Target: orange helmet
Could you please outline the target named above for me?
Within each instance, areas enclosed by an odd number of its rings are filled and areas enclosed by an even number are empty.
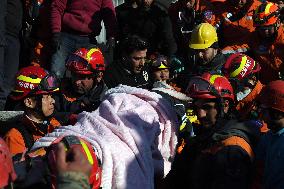
[[[271,108],[284,112],[284,81],[280,80],[276,80],[271,82],[263,88],[260,94],[258,99],[260,102],[260,103],[269,108]]]
[[[11,154],[10,153],[8,147],[5,142],[1,137],[0,139],[0,176],[0,188],[4,188],[6,186],[10,184],[8,183],[15,181],[16,179],[16,174],[14,170]]]
[[[270,2],[266,2],[257,7],[258,8],[254,11],[253,22],[254,20],[254,25],[255,27],[264,26],[268,26],[276,24],[277,20],[278,20],[279,10],[278,6],[275,4]]]
[[[227,61],[226,62],[223,67],[222,71],[224,74],[228,79],[233,78],[235,78],[239,80],[240,81],[242,80],[251,74],[259,72],[261,68],[259,67],[261,66],[250,57],[244,54],[239,53],[235,53],[228,57]]]
[[[225,98],[229,99],[234,102],[235,99],[233,89],[230,83],[226,77],[219,75],[212,75],[209,73],[205,73],[201,76],[198,76],[192,77],[186,90],[186,94],[192,98],[211,99],[221,98]]]
[[[92,189],[99,189],[101,184],[101,180],[102,174],[101,164],[95,153],[94,149],[93,149],[91,144],[87,141],[79,137],[70,135],[72,136],[66,136],[62,138],[59,138],[52,143],[48,150],[48,155],[47,153],[48,159],[48,164],[50,168],[51,171],[52,187],[54,189],[56,188],[56,176],[57,172],[55,166],[57,160],[56,157],[56,146],[59,142],[63,142],[65,146],[66,150],[73,148],[80,148],[81,152],[85,155],[89,162],[92,166],[91,174],[89,178],[89,183],[92,187]]]
[[[16,84],[12,92],[11,97],[12,99],[16,100],[20,100],[29,95],[45,94],[49,94],[51,93],[59,90],[58,86],[59,86],[58,80],[57,80],[56,76],[50,73],[46,70],[38,66],[29,66],[21,69],[16,75]]]
[[[80,48],[74,53],[69,56],[66,62],[66,68],[71,71],[76,73],[81,74],[87,75],[95,73],[97,71],[104,71],[105,69],[104,58],[102,53],[100,49],[98,48],[94,48],[88,49],[84,48]]]

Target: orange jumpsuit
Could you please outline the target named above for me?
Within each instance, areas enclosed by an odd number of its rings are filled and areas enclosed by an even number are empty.
[[[266,84],[271,81],[279,79],[279,72],[283,73],[284,69],[283,61],[284,59],[284,33],[283,26],[280,26],[276,39],[273,43],[264,43],[264,42],[256,33],[250,44],[251,51],[252,51],[254,59],[259,63],[261,67],[260,74],[260,81],[265,84]]]
[[[253,25],[253,13],[256,8],[261,4],[258,0],[250,0],[246,5],[240,9],[233,8],[232,6],[226,3],[222,6],[223,12],[218,18],[220,25],[218,25],[220,33],[219,38],[220,43],[221,41],[222,49],[223,54],[230,54],[238,52],[245,52],[248,50],[248,46],[250,39],[251,33],[255,31],[255,27]]]
[[[259,81],[258,81],[254,88],[249,94],[249,95],[245,97],[245,98],[238,102],[237,106],[236,107],[237,111],[239,112],[241,116],[240,118],[243,120],[249,119],[249,118],[251,111],[255,110],[256,107],[255,106],[256,99],[261,91],[264,85]],[[263,123],[263,125],[261,128],[261,132],[266,132],[268,131],[267,124],[265,123]]]

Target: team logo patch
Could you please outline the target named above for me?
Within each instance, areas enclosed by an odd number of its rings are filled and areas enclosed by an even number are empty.
[[[143,71],[142,73],[145,80],[146,81],[148,81],[149,77],[148,73],[146,72],[148,71]]]
[[[19,84],[18,85],[23,88],[29,89],[33,89],[32,90],[35,88],[34,84],[29,83],[21,81],[17,83]]]
[[[211,11],[205,11],[204,14],[204,18],[207,20],[212,20],[213,18],[213,12]]]

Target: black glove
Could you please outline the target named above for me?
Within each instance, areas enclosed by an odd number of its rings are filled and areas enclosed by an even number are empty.
[[[96,109],[98,109],[97,108],[101,102],[101,97],[107,89],[105,85],[101,83],[96,87],[96,88],[92,90],[82,98],[82,102],[81,100],[83,107],[81,107],[87,111],[92,111]]]

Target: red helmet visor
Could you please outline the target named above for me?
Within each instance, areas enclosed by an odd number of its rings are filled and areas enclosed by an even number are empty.
[[[72,54],[71,54],[68,59],[66,65],[66,67],[71,71],[75,71],[73,72],[80,71],[92,71],[90,70],[90,66],[87,60],[86,60],[79,56]]]
[[[77,72],[95,72],[93,71],[97,70],[101,71],[105,69],[103,64],[96,64],[96,68],[93,68],[89,62],[83,58],[77,55],[73,54],[72,55],[71,54],[67,60],[66,66],[70,71]]]

